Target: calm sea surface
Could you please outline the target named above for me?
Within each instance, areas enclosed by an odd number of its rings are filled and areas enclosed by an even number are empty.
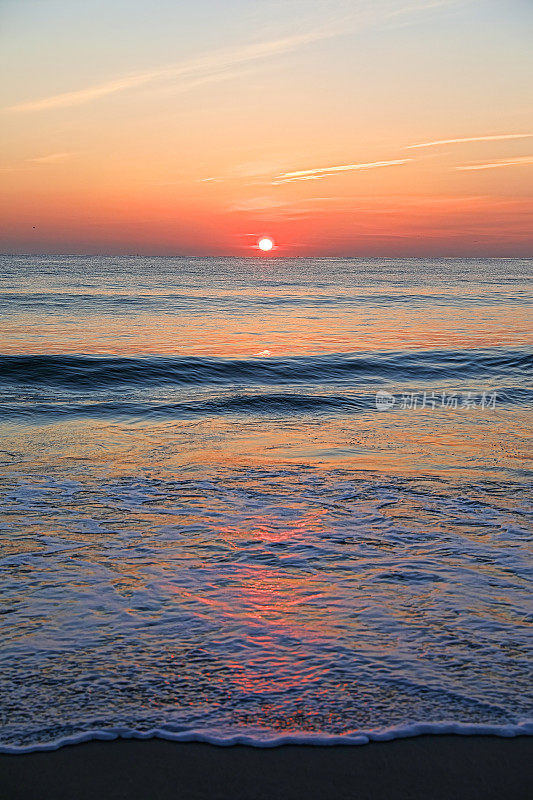
[[[531,356],[531,260],[230,259],[55,257],[1,257],[0,262],[1,327],[0,358],[0,671],[1,703],[0,748],[30,748],[92,736],[145,735],[268,743],[292,739],[363,741],[361,733],[376,737],[428,730],[484,730],[509,734],[533,730],[528,677],[531,611]]]

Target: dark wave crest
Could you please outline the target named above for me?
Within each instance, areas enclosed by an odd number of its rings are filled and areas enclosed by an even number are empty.
[[[87,390],[125,387],[239,385],[350,384],[364,384],[378,380],[402,382],[408,381],[463,380],[467,378],[513,380],[520,385],[526,371],[533,366],[533,357],[521,349],[493,349],[469,351],[437,350],[408,353],[384,351],[368,354],[332,354],[298,357],[255,357],[239,359],[196,357],[132,357],[65,355],[38,355],[0,356],[0,385],[56,387]]]

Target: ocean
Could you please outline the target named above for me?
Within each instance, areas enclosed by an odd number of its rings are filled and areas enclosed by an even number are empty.
[[[357,743],[427,732],[533,734],[529,681],[531,605],[531,259],[282,259],[270,256],[249,259],[45,256],[3,256],[0,260],[1,327],[0,360],[0,683],[1,691],[0,752],[25,752],[93,738],[150,737],[270,746],[286,742]]]

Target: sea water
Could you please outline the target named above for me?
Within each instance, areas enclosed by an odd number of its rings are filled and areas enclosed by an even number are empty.
[[[358,742],[430,731],[485,732],[512,735],[533,731],[528,676],[531,612],[531,475],[529,467],[531,420],[531,297],[527,287],[533,261],[494,259],[257,259],[7,256],[1,258],[0,429],[0,669],[1,705],[0,750],[19,752],[97,737],[148,736],[268,745],[289,741]]]

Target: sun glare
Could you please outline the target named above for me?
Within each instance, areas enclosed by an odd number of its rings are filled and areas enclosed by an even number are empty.
[[[258,245],[259,249],[265,252],[269,251],[273,248],[274,244],[272,239],[265,237],[263,238],[262,238],[258,241]]]

